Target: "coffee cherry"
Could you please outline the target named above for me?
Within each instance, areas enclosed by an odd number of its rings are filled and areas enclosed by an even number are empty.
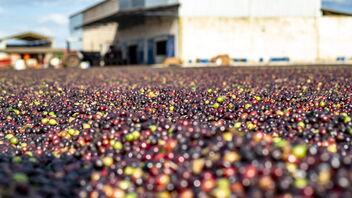
[[[48,124],[52,126],[54,126],[58,124],[56,120],[54,119],[49,119],[49,120]]]
[[[305,145],[297,145],[295,146],[294,146],[292,151],[293,155],[300,159],[305,157],[307,152],[307,149]]]
[[[352,159],[351,155],[352,125],[351,116],[352,102],[351,98],[352,70],[348,66],[328,67],[309,67],[289,67],[245,68],[223,67],[177,69],[173,68],[158,69],[138,67],[81,70],[72,68],[65,70],[27,70],[20,73],[6,69],[0,73],[0,197],[186,197],[349,197],[352,181],[350,176]]]

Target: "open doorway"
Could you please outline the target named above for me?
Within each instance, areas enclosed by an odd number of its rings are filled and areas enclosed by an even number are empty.
[[[167,40],[161,40],[156,42],[156,63],[161,63],[166,59],[167,55]]]
[[[128,48],[128,63],[132,65],[138,64],[138,56],[137,58],[138,50],[138,46],[136,45],[130,45]]]

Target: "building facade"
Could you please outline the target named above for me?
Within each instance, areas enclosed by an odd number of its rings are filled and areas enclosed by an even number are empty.
[[[98,31],[100,27],[109,24],[115,24],[114,28],[106,29],[104,33],[91,34],[91,36],[83,36],[83,45],[88,50],[89,44],[99,37],[114,37],[112,44],[121,49],[124,58],[128,64],[151,64],[160,63],[167,57],[178,57],[186,63],[206,62],[213,57],[220,54],[228,54],[234,61],[249,62],[271,62],[281,60],[300,63],[321,62],[330,62],[343,57],[348,58],[352,56],[352,17],[344,15],[324,15],[321,0],[279,0],[152,0],[111,0],[117,4],[110,12],[103,12],[101,7],[99,12],[92,12],[91,17],[83,16],[81,27],[84,35],[85,30]],[[71,16],[72,24],[75,18]],[[114,35],[106,33],[112,31]],[[90,20],[83,20],[88,17]],[[84,45],[86,39],[87,46]]]
[[[100,52],[103,54],[108,50],[110,45],[113,45],[115,40],[117,36],[117,23],[113,21],[105,23],[97,23],[90,25],[86,25],[92,22],[103,19],[117,12],[119,5],[118,0],[107,0],[86,9],[70,16],[70,31],[71,37],[69,40],[71,49],[86,51],[89,52]]]

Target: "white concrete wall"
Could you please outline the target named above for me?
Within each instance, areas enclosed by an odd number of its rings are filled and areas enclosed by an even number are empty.
[[[319,55],[320,59],[325,60],[333,60],[337,57],[352,57],[352,17],[339,17],[328,16],[322,17],[319,21],[320,33],[319,38],[320,44],[319,49]]]
[[[110,45],[112,45],[117,35],[117,24],[115,23],[111,23],[107,24],[102,25],[85,27],[83,31],[83,50],[86,51],[96,51],[100,52],[104,54],[108,49]]]
[[[249,60],[257,61],[261,58],[267,60],[274,57],[284,57],[288,56],[292,59],[299,61],[310,60],[314,60],[317,52],[316,50],[317,46],[315,37],[316,31],[314,18],[307,19],[303,18],[258,18],[254,19],[248,18],[234,18],[212,17],[187,17],[182,19],[182,58],[186,60],[194,60],[197,58],[204,58],[208,59],[219,54],[228,54],[234,58],[246,58]]]
[[[266,63],[272,58],[288,57],[291,62],[308,63],[319,61],[335,61],[337,57],[345,57],[348,59],[352,57],[352,17],[313,17],[309,18],[301,17],[267,18],[247,18],[225,17],[181,17],[182,31],[181,35],[182,41],[180,52],[181,58],[186,61],[199,59],[209,59],[220,54],[228,54],[233,58],[245,58],[249,61],[258,62],[261,57]]]
[[[159,19],[151,20],[147,20],[145,24],[130,27],[119,31],[119,41],[121,41],[128,44],[136,44],[140,39],[144,39],[145,43],[144,44],[144,59],[146,63],[147,61],[147,56],[148,58],[147,49],[147,39],[152,38],[159,37],[157,36],[175,35],[175,50],[176,56],[178,56],[177,51],[178,53],[178,20],[176,19],[171,19],[169,18],[165,19],[157,18]]]
[[[277,17],[293,17],[297,16],[302,17],[312,17],[320,15],[321,0],[179,0],[181,5],[180,12],[180,16],[208,16],[231,17]]]

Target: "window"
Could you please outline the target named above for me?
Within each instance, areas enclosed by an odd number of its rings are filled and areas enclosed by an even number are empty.
[[[166,56],[167,54],[167,42],[166,40],[164,41],[160,41],[156,42],[156,55],[158,56],[162,55],[160,56]]]

